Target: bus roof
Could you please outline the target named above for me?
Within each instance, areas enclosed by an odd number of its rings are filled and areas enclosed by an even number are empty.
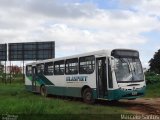
[[[119,48],[121,49],[115,49],[110,50],[110,49],[105,50],[105,49],[92,52],[89,52],[75,55],[67,56],[57,58],[42,60],[34,62],[28,63],[25,65],[34,65],[42,63],[56,61],[61,60],[72,59],[73,58],[87,56],[94,55],[98,57],[99,56],[111,56],[111,54],[112,50],[129,50],[136,51],[138,50],[129,49],[125,49]]]

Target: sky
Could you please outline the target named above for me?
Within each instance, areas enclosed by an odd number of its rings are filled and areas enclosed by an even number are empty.
[[[154,54],[160,47],[160,5],[160,0],[0,0],[0,43],[28,42],[35,41],[33,42],[44,41],[55,41],[55,49],[56,57],[60,57],[104,49],[126,48],[139,50],[142,63],[144,67],[148,67],[148,61],[152,58]]]

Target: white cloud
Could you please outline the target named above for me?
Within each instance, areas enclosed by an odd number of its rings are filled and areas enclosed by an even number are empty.
[[[145,13],[152,15],[156,15],[160,16],[160,11],[159,13],[160,9],[160,1],[158,0],[143,0],[142,3],[141,5],[140,3],[139,10],[140,10]]]
[[[48,1],[40,0],[4,0],[0,0],[0,38],[2,43],[9,42],[36,41],[56,41],[56,55],[60,56],[79,53],[89,51],[108,48],[119,48],[123,47],[128,48],[133,48],[133,46],[143,46],[148,42],[148,38],[141,35],[142,32],[146,32],[154,30],[160,28],[160,23],[158,19],[154,15],[159,15],[160,4],[159,0],[154,0],[150,1],[146,0],[142,0],[141,2],[133,0],[130,1],[122,0],[122,4],[129,7],[136,9],[138,11],[131,11],[127,9],[114,9],[110,10],[97,8],[95,4],[91,3],[78,3],[78,0],[76,2],[62,3],[57,0],[46,0]],[[144,60],[145,64],[148,61]]]
[[[158,0],[120,0],[121,5],[122,5],[128,8],[132,8],[132,9],[147,15],[153,15],[160,16],[160,11],[159,13],[160,9],[160,1]]]

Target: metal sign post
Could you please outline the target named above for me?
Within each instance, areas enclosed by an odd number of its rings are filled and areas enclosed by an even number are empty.
[[[11,65],[11,60],[10,62],[10,67],[9,65],[10,69],[10,73],[9,77],[9,81],[10,85],[11,83],[12,76],[11,76],[13,69],[12,71],[13,67]]]
[[[6,60],[5,62],[5,73],[3,73],[5,77],[3,78],[6,84]]]
[[[24,65],[24,59],[23,61],[23,82],[25,82],[25,76]]]
[[[5,74],[3,69],[1,72],[3,73],[1,73],[3,82],[6,84],[6,68],[7,54],[7,44],[0,44],[0,61],[5,61]]]

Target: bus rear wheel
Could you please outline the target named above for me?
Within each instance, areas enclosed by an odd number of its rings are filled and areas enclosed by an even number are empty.
[[[40,89],[40,92],[43,97],[47,97],[47,90],[45,86],[46,85],[42,85]]]
[[[91,89],[90,88],[86,88],[83,92],[83,100],[85,103],[92,104],[96,101],[95,100],[93,97],[93,94]]]

